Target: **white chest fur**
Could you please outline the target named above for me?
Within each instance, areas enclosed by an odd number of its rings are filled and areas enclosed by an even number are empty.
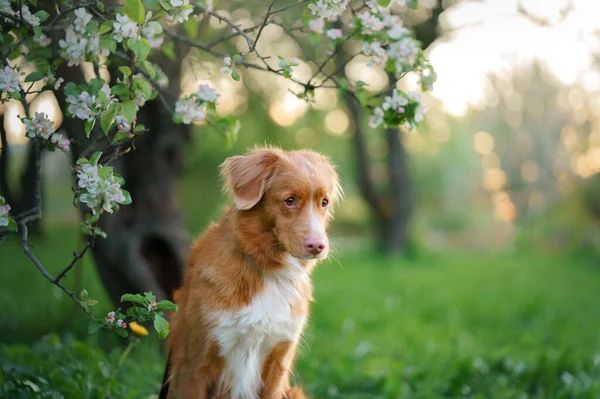
[[[225,368],[221,382],[222,388],[229,387],[231,392],[231,399],[257,399],[261,385],[261,374],[264,360],[277,343],[284,341],[294,341],[298,340],[306,319],[306,315],[292,315],[292,306],[302,300],[302,293],[299,288],[309,283],[309,276],[297,260],[290,258],[285,269],[269,275],[265,277],[263,289],[254,296],[250,304],[240,310],[214,312],[211,316],[214,323],[213,333],[220,346],[221,355],[225,360]]]

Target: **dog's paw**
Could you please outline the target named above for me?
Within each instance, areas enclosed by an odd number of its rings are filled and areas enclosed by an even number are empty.
[[[285,399],[308,399],[308,397],[300,387],[291,387],[286,393]]]

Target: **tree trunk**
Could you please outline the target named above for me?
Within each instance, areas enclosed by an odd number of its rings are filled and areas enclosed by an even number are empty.
[[[100,276],[114,304],[123,307],[119,300],[124,293],[141,293],[152,291],[158,299],[173,299],[173,292],[182,282],[189,241],[183,223],[180,205],[180,178],[183,149],[189,139],[189,126],[173,124],[171,115],[158,98],[146,103],[138,112],[137,123],[145,126],[148,131],[138,136],[133,144],[134,148],[114,160],[111,165],[125,180],[124,188],[131,193],[133,203],[122,207],[113,215],[102,215],[98,226],[107,233],[107,239],[97,238],[92,250]],[[109,144],[102,132],[95,130],[89,140],[85,137],[82,121],[71,118],[65,118],[64,128],[72,142],[73,163],[81,156],[89,157],[94,151],[104,151]],[[169,61],[170,67],[166,61],[162,66],[170,81],[168,90],[173,93],[180,92],[180,64]],[[60,72],[67,81],[82,82],[83,76],[79,69],[65,68]],[[65,110],[65,97],[60,93],[56,93],[61,108]],[[178,60],[182,59],[185,54],[184,48],[178,48]]]
[[[390,178],[390,187],[392,203],[392,213],[381,223],[382,231],[382,238],[384,249],[389,253],[402,252],[407,250],[409,244],[409,233],[412,214],[414,209],[413,188],[408,165],[408,157],[405,148],[401,142],[400,138],[401,130],[389,128],[386,131],[386,139],[388,146],[388,166]]]
[[[30,141],[27,145],[27,156],[25,166],[19,179],[19,188],[18,195],[10,189],[9,181],[9,166],[12,160],[12,154],[8,143],[4,126],[4,114],[0,118],[0,141],[2,144],[2,150],[0,153],[0,193],[11,207],[11,214],[16,215],[35,207],[36,173],[36,156],[33,145]],[[29,234],[38,236],[41,232],[41,224],[39,219],[29,223]]]
[[[370,163],[368,153],[366,149],[367,143],[361,117],[361,109],[351,96],[345,96],[355,128],[353,136],[353,145],[357,162],[357,180],[361,193],[377,219],[381,245],[385,253],[397,253],[406,252],[410,243],[410,225],[414,207],[414,194],[408,166],[408,156],[400,138],[403,131],[396,129],[386,129],[386,140],[388,147],[388,162],[389,181],[385,190],[378,192],[370,172]],[[441,0],[438,0],[432,9],[431,18],[413,27],[416,39],[420,41],[424,50],[432,44],[438,36],[439,17],[444,10]],[[395,88],[395,77],[390,75],[390,91]]]

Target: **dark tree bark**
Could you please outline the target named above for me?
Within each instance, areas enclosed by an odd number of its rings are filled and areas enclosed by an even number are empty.
[[[27,156],[24,168],[19,179],[19,189],[16,193],[11,189],[8,181],[9,177],[9,166],[12,161],[12,153],[6,137],[6,131],[4,127],[4,114],[0,118],[0,141],[2,149],[0,152],[0,193],[11,207],[11,214],[18,214],[35,207],[36,171],[36,156],[32,142],[27,144]],[[39,220],[34,220],[29,225],[29,234],[38,236],[41,232],[41,225]]]
[[[355,100],[347,95],[346,100],[354,123],[353,142],[357,171],[357,180],[361,193],[375,216],[380,237],[380,245],[386,253],[399,253],[407,251],[410,241],[410,227],[414,206],[414,190],[410,177],[408,157],[401,140],[402,134],[401,130],[393,128],[386,129],[385,136],[388,149],[388,156],[387,161],[389,180],[386,189],[378,191],[370,171],[370,162],[367,150],[367,140],[362,121],[361,110]],[[438,37],[439,18],[444,9],[440,0],[433,6],[431,18],[413,27],[416,38],[421,43],[424,50],[430,46]],[[389,75],[390,91],[395,87],[396,79]]]

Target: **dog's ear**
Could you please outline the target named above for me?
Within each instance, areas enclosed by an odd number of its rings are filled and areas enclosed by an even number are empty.
[[[221,176],[224,182],[224,188],[227,193],[233,197],[235,206],[241,210],[247,210],[252,208],[260,201],[264,194],[268,184],[274,173],[277,160],[281,157],[281,151],[273,148],[257,148],[242,156],[236,156],[228,158],[221,164],[220,168]]]

